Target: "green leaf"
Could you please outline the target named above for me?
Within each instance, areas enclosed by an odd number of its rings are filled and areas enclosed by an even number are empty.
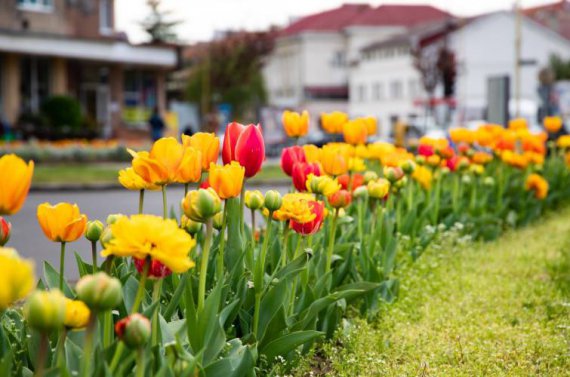
[[[44,275],[46,280],[47,286],[51,289],[59,289],[59,285],[60,275],[47,261],[44,261]],[[67,298],[75,298],[75,296],[64,277],[63,284],[63,292]]]
[[[172,316],[174,312],[178,307],[179,303],[184,292],[186,287],[188,277],[187,274],[182,274],[181,279],[173,295],[170,299],[169,303],[165,309],[163,315],[166,320],[170,321]]]
[[[276,357],[285,355],[299,346],[312,341],[317,338],[323,336],[324,332],[314,331],[298,331],[283,336],[269,343],[262,349],[260,349],[260,353],[264,354],[269,361],[273,361]]]

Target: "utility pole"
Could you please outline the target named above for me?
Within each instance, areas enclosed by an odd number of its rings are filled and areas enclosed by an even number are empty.
[[[515,12],[515,56],[514,88],[515,100],[515,117],[519,118],[520,114],[521,86],[521,61],[522,39],[521,25],[522,21],[521,8],[520,0],[516,0],[514,12]]]

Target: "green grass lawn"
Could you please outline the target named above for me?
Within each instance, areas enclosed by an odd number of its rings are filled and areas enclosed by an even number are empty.
[[[379,316],[370,322],[357,318],[335,339],[304,359],[296,371],[295,375],[360,376],[570,376],[570,208],[557,213],[553,213],[536,225],[525,229],[509,232],[496,242],[428,250],[414,265],[401,269],[399,273],[402,284],[399,301],[392,305],[386,305]]]
[[[67,184],[112,183],[117,182],[118,172],[121,168],[128,167],[127,163],[108,163],[104,164],[54,164],[36,165],[33,180],[33,184]],[[266,165],[254,179],[258,181],[265,180],[282,180],[286,178],[278,165]]]

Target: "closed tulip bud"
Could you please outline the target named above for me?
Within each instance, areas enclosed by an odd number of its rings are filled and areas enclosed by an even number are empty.
[[[98,220],[94,220],[96,221],[88,221],[86,227],[85,238],[91,242],[95,242],[99,240],[103,232],[104,228],[104,226],[102,222]]]
[[[202,223],[192,220],[185,215],[181,215],[181,228],[191,235],[194,235],[201,231],[202,227]]]
[[[219,231],[222,229],[223,223],[223,214],[222,212],[218,212],[213,218],[213,228]]]
[[[351,196],[350,192],[346,190],[340,190],[329,196],[328,197],[329,204],[334,208],[337,209],[341,208],[345,208],[350,205],[352,199]]]
[[[281,156],[281,167],[284,173],[289,176],[292,176],[294,164],[301,163],[307,162],[304,148],[300,146],[291,146],[293,147],[283,148]]]
[[[236,161],[245,168],[245,177],[250,178],[256,175],[259,171],[265,158],[265,145],[261,130],[261,126],[252,124],[245,126],[234,122],[227,125],[224,138],[222,152],[222,156],[224,164],[230,164],[231,161]]]
[[[398,167],[385,167],[384,170],[384,174],[385,178],[389,180],[392,184],[399,180],[404,176],[404,173],[402,169]]]
[[[495,185],[495,181],[493,177],[488,177],[490,176],[483,178],[483,184],[488,187],[493,187]]]
[[[101,235],[99,240],[102,247],[105,248],[106,248],[107,244],[113,239],[113,235],[110,227],[108,226],[106,227],[105,227]]]
[[[208,220],[221,211],[221,199],[211,187],[207,189],[200,189],[189,192],[186,197],[182,201],[182,207],[185,215],[189,217],[192,220],[203,223],[207,222]]]
[[[115,326],[115,332],[120,340],[124,342],[129,348],[138,348],[143,346],[148,343],[151,333],[151,324],[149,320],[141,314],[135,313],[118,321]]]
[[[8,241],[10,237],[11,233],[11,224],[2,217],[0,215],[0,246],[4,246]]]
[[[280,193],[274,190],[270,190],[266,192],[265,197],[264,204],[267,209],[271,212],[275,211],[281,208],[282,202],[282,197]]]
[[[111,277],[103,272],[99,272],[93,275],[87,275],[80,279],[76,286],[77,297],[86,304],[91,310],[98,311],[105,311],[113,309],[119,305],[123,298],[123,294],[121,284],[119,280]]]
[[[254,190],[256,191],[246,191],[245,194],[245,206],[250,209],[254,210],[258,210],[262,208],[264,204],[264,197],[262,193],[258,190]]]
[[[462,183],[466,185],[470,185],[472,183],[472,179],[470,175],[464,174],[461,178]]]
[[[405,187],[408,181],[407,177],[405,176],[402,177],[402,178],[395,182],[393,187],[394,187],[397,189],[401,189]]]
[[[125,216],[121,214],[109,214],[106,220],[107,225],[111,225],[115,223],[120,217]]]
[[[386,179],[380,178],[377,180],[369,182],[367,186],[368,192],[370,197],[376,199],[384,199],[388,195],[390,188],[390,182]]]
[[[64,323],[65,327],[72,329],[80,329],[86,327],[89,321],[90,315],[90,311],[88,307],[82,301],[69,299],[65,298],[65,318]]]
[[[415,162],[419,165],[424,165],[426,162],[426,157],[421,155],[417,155],[415,158]]]
[[[357,187],[353,192],[353,195],[355,199],[364,199],[368,197],[368,191],[366,186],[359,186],[361,187]]]
[[[373,181],[378,179],[378,175],[376,172],[372,171],[366,171],[363,176],[364,180],[364,183],[367,184],[371,181]]]
[[[440,170],[440,172],[441,176],[445,176],[449,174],[450,173],[450,169],[447,167],[442,167]]]
[[[42,332],[49,332],[63,327],[65,318],[66,306],[65,297],[59,290],[55,289],[56,290],[44,291],[35,291],[28,299],[24,308],[24,315],[30,327]]]
[[[402,162],[400,166],[404,173],[407,174],[411,174],[414,172],[415,168],[415,164],[413,161],[409,160],[406,160]]]
[[[457,166],[458,170],[462,171],[466,170],[469,166],[469,160],[466,158],[461,158],[459,161]]]

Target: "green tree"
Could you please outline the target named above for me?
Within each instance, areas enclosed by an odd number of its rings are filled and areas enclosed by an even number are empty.
[[[168,20],[172,12],[169,11],[160,10],[161,0],[147,0],[147,3],[151,10],[151,14],[148,16],[140,23],[143,29],[149,34],[151,43],[170,43],[178,41],[177,32],[174,30],[176,26],[182,22],[178,20]]]
[[[556,55],[552,55],[550,59],[550,67],[554,74],[555,80],[570,80],[570,60],[565,60],[560,57]]]

